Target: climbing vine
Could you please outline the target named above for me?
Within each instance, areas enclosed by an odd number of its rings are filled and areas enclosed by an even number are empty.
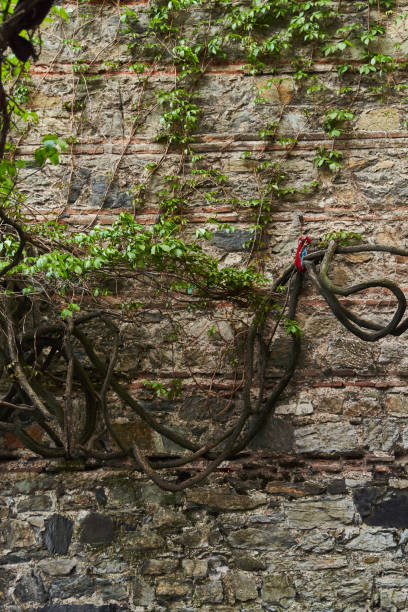
[[[323,236],[302,239],[290,265],[282,273],[280,256],[273,263],[274,281],[265,256],[275,211],[321,189],[321,179],[332,181],[348,170],[344,140],[353,129],[359,93],[363,87],[375,96],[405,96],[404,70],[407,62],[396,43],[394,57],[382,52],[388,25],[402,18],[393,0],[371,0],[333,3],[326,0],[256,0],[240,5],[220,0],[174,0],[150,3],[147,28],[141,27],[139,11],[120,5],[117,30],[108,47],[126,46],[127,61],[81,53],[80,30],[103,17],[104,4],[80,14],[75,33],[67,10],[54,6],[52,19],[59,29],[61,43],[54,62],[63,51],[71,56],[72,96],[61,105],[71,124],[70,134],[43,134],[30,160],[18,150],[37,118],[28,108],[34,91],[28,63],[20,63],[2,44],[0,93],[0,213],[1,225],[0,362],[4,392],[0,402],[0,430],[17,438],[25,448],[45,458],[87,462],[128,461],[161,487],[175,492],[201,481],[225,461],[240,455],[268,421],[296,371],[304,334],[297,320],[298,301],[306,278],[313,283],[344,328],[368,343],[389,335],[400,336],[408,327],[405,295],[393,281],[372,279],[344,288],[330,281],[329,270],[337,254],[381,252],[406,257],[408,249],[364,243],[361,234],[331,227]],[[265,120],[257,135],[259,146],[241,152],[241,162],[254,178],[250,198],[237,196],[229,174],[211,164],[197,146],[196,135],[206,119],[199,92],[209,71],[232,60],[255,84],[250,109]],[[64,223],[75,197],[72,185],[77,172],[74,153],[89,131],[91,102],[103,75],[114,75],[125,67],[137,84],[137,99],[131,99],[128,117],[119,89],[122,147],[85,226],[77,230]],[[135,137],[150,122],[157,128],[153,139],[161,154],[147,165],[119,201],[129,204],[109,225],[98,224],[111,199]],[[60,163],[65,169],[66,199],[54,217],[40,219],[31,205],[27,177]],[[389,290],[398,302],[394,313],[387,325],[355,315],[336,296],[349,296],[371,288]],[[242,231],[233,224],[238,215],[248,221],[244,257],[239,265],[224,265],[210,252],[216,236]],[[315,179],[301,184],[290,174],[288,161],[295,154],[307,126],[321,135],[314,151]],[[287,356],[272,387],[268,378],[277,342],[288,337]],[[295,97],[305,100],[302,120],[290,134],[285,128],[288,105]],[[266,110],[272,89],[281,102],[272,119]],[[3,25],[13,18],[13,4],[3,4]],[[155,74],[165,69],[173,76],[156,87]],[[157,213],[154,223],[141,223],[149,206]],[[176,411],[193,421],[181,431]],[[194,215],[205,218],[199,229],[192,230]]]

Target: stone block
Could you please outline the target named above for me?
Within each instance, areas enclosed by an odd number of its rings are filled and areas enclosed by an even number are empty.
[[[97,546],[111,543],[115,537],[115,526],[113,520],[108,516],[97,513],[91,513],[81,522],[81,528],[80,541],[83,543]]]
[[[60,559],[52,558],[54,559],[44,559],[38,563],[38,567],[47,574],[53,576],[65,576],[70,574],[77,565],[77,560],[64,558]]]
[[[396,371],[398,374],[403,376],[408,373],[408,357],[406,353],[405,348],[402,344],[394,339],[385,338],[380,345],[380,353],[378,361],[380,365],[389,367]]]
[[[258,433],[254,437],[249,443],[248,447],[252,450],[265,450],[284,453],[290,453],[293,451],[294,441],[294,429],[292,424],[280,418],[271,417]]]
[[[267,492],[273,495],[280,495],[291,498],[298,498],[315,495],[320,495],[325,491],[325,487],[313,482],[302,482],[292,483],[276,481],[268,483],[266,487]]]
[[[71,578],[58,578],[51,583],[49,592],[51,599],[67,599],[73,597],[78,598],[86,596],[90,596],[94,593],[95,589],[93,581],[89,575],[76,575]]]
[[[12,574],[3,568],[0,568],[0,606],[4,609],[7,604],[8,590],[12,583]]]
[[[376,552],[380,552],[395,549],[396,547],[396,543],[392,532],[377,530],[369,530],[363,529],[359,535],[346,544],[346,549],[354,551]]]
[[[186,498],[188,502],[201,506],[206,506],[212,509],[224,512],[227,511],[242,511],[254,509],[265,503],[265,499],[261,498],[252,497],[245,495],[237,495],[232,489],[226,488],[221,489],[195,488],[186,492]]]
[[[372,513],[373,507],[378,497],[384,492],[383,488],[372,486],[368,486],[364,487],[356,487],[353,491],[353,499],[355,504],[358,511],[362,517],[366,517]]]
[[[25,603],[31,602],[40,603],[46,603],[48,596],[40,576],[34,571],[24,574],[17,582],[14,591],[14,595],[20,602]]]
[[[158,581],[156,588],[156,597],[159,599],[163,598],[166,599],[171,599],[171,600],[183,598],[190,595],[192,591],[192,583],[189,581],[185,581],[178,579],[165,579]]]
[[[28,498],[19,501],[16,506],[16,511],[19,513],[27,512],[44,511],[51,510],[53,504],[52,500],[49,495],[35,495]]]
[[[364,440],[369,447],[370,451],[379,451],[388,452],[393,451],[395,447],[400,434],[398,421],[389,419],[383,418],[368,421],[365,425]]]
[[[286,609],[290,607],[296,595],[296,590],[293,582],[289,576],[285,573],[275,573],[266,577],[263,582],[262,589],[262,598],[266,603],[280,606],[280,608]]]
[[[133,506],[140,500],[140,490],[138,485],[129,478],[121,478],[115,482],[109,483],[108,490],[109,488],[109,497],[114,506],[118,505]]]
[[[197,548],[206,548],[209,546],[209,542],[211,533],[211,527],[207,525],[202,525],[198,531],[196,527],[192,527],[184,529],[182,533],[178,536],[177,541],[181,546],[194,549]]]
[[[56,554],[60,554],[64,555],[67,554],[71,541],[73,530],[73,521],[61,515],[55,514],[45,521],[44,543],[49,552]]]
[[[279,526],[272,525],[268,528],[252,528],[252,527],[240,529],[232,532],[228,535],[227,539],[231,546],[235,548],[265,550],[284,550],[289,548],[297,543],[291,535],[289,530]]]
[[[154,588],[139,578],[135,578],[133,582],[133,600],[134,604],[144,606],[151,606],[155,598]]]
[[[182,567],[185,574],[190,577],[195,578],[205,578],[208,573],[208,560],[204,559],[193,560],[191,559],[182,559]]]
[[[330,422],[313,425],[309,425],[295,430],[295,441],[298,451],[303,454],[331,455],[342,454],[351,454],[361,450],[355,428],[348,423],[340,422]]]
[[[266,564],[264,560],[259,557],[255,557],[252,555],[243,553],[235,557],[235,564],[239,569],[246,570],[250,572],[255,572],[258,570],[266,570]]]
[[[75,169],[69,186],[68,199],[68,204],[74,204],[79,197],[81,192],[88,180],[91,172],[88,168],[80,168]]]
[[[408,397],[403,394],[389,394],[386,398],[385,402],[387,413],[393,416],[400,417],[408,417]]]
[[[302,416],[309,415],[313,413],[313,405],[311,401],[307,399],[303,398],[299,398],[294,401],[287,404],[283,404],[278,406],[275,411],[275,414],[280,415],[287,414],[291,414],[295,416]]]
[[[331,535],[326,532],[318,532],[311,534],[304,537],[299,546],[304,550],[308,552],[321,553],[325,553],[329,552],[333,550],[335,546],[335,540]]]
[[[153,523],[154,528],[161,529],[172,530],[176,529],[180,529],[187,524],[187,520],[185,516],[182,512],[175,512],[168,508],[159,508],[155,513]]]
[[[382,576],[377,576],[375,581],[377,586],[387,588],[404,588],[404,589],[408,588],[408,577],[404,575],[400,574],[387,574]]]
[[[146,560],[143,564],[141,569],[141,573],[145,575],[156,575],[165,574],[177,571],[180,562],[176,559],[171,559],[167,558],[165,559],[154,559]]]
[[[243,251],[248,249],[251,241],[253,240],[254,234],[248,230],[235,229],[235,231],[217,230],[219,231],[214,232],[211,241],[213,245],[219,248],[230,252]]]
[[[358,371],[365,370],[371,370],[373,365],[374,357],[373,347],[369,343],[347,336],[331,340],[328,347],[326,365],[332,369],[352,369]]]
[[[3,521],[0,527],[0,540],[6,548],[22,548],[26,549],[31,547],[36,544],[36,542],[33,530],[27,522],[15,519],[8,519],[10,520]]]
[[[356,125],[357,129],[364,131],[382,131],[386,132],[400,130],[400,118],[398,109],[388,106],[370,110],[364,111],[358,119]]]
[[[106,580],[102,580],[100,584],[98,580],[96,582],[98,590],[104,602],[112,600],[122,601],[127,599],[128,595],[125,580],[118,582],[113,582]]]
[[[404,450],[408,450],[408,427],[406,426],[402,428],[401,435],[401,439],[402,447]]]
[[[354,578],[345,578],[341,585],[337,590],[337,595],[340,601],[348,604],[353,603],[365,603],[368,595],[372,589],[372,580],[365,576],[359,576]]]
[[[327,486],[327,492],[332,495],[344,494],[346,491],[345,479],[343,478],[339,478],[337,479],[332,479]]]
[[[307,124],[307,120],[304,114],[297,112],[286,112],[283,116],[278,128],[278,136],[295,136],[306,128]]]
[[[337,527],[341,524],[346,525],[352,522],[354,515],[354,505],[350,498],[343,497],[338,499],[324,499],[317,501],[296,501],[291,504],[286,504],[285,509],[288,521],[288,524],[291,528],[302,529]]]
[[[406,592],[399,589],[391,589],[379,588],[379,595],[380,609],[385,612],[395,612],[398,610],[406,611],[406,605],[408,602],[408,600]]]
[[[165,545],[165,540],[158,534],[152,531],[147,533],[147,530],[139,531],[139,530],[133,533],[129,533],[124,536],[121,541],[124,547],[124,550],[135,551],[135,552],[140,551],[141,552],[163,548]]]
[[[27,495],[37,490],[38,490],[38,480],[32,479],[23,478],[22,480],[19,480],[13,483],[13,494],[15,495],[22,494]]]
[[[194,597],[198,604],[206,603],[210,603],[217,604],[222,603],[224,596],[222,582],[219,580],[212,580],[196,586],[194,594]]]
[[[241,571],[234,571],[229,578],[233,593],[235,597],[238,601],[244,602],[256,599],[258,595],[256,580],[256,576],[247,572]]]
[[[93,207],[98,208],[102,205],[105,209],[111,207],[115,200],[115,198],[112,192],[112,187],[110,184],[110,179],[107,175],[103,174],[92,174],[90,182],[90,206]]]
[[[344,556],[336,555],[310,554],[305,558],[301,559],[296,565],[300,571],[324,572],[326,570],[335,570],[348,567],[348,559]]]
[[[259,93],[268,103],[277,103],[285,105],[290,102],[296,90],[295,80],[291,77],[276,78],[275,80],[258,77],[254,80],[259,91]]]

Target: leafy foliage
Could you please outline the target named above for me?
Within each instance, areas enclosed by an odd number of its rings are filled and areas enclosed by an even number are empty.
[[[127,457],[163,488],[176,491],[200,480],[224,460],[239,453],[268,418],[295,371],[303,334],[295,314],[303,276],[292,267],[271,282],[263,254],[277,210],[282,206],[291,211],[297,201],[320,188],[322,180],[337,181],[347,156],[333,146],[353,128],[356,98],[363,85],[374,95],[407,95],[400,72],[407,64],[402,58],[380,52],[394,0],[368,0],[351,3],[358,16],[350,23],[350,6],[328,0],[252,0],[244,6],[221,0],[156,0],[149,7],[149,30],[141,35],[138,11],[130,5],[120,7],[120,43],[125,42],[129,53],[128,69],[140,88],[130,116],[122,119],[130,132],[101,204],[101,210],[132,139],[151,113],[161,113],[155,142],[162,143],[162,157],[146,165],[137,184],[129,187],[134,211],[120,212],[111,226],[97,225],[97,214],[86,230],[74,230],[55,219],[39,222],[25,205],[30,200],[19,189],[21,174],[29,171],[41,175],[73,151],[82,128],[89,120],[85,108],[100,72],[113,73],[123,66],[123,57],[90,59],[75,38],[63,38],[71,54],[75,94],[62,106],[72,119],[72,134],[45,134],[29,162],[18,157],[19,140],[38,118],[29,108],[31,89],[28,61],[24,66],[10,54],[0,65],[0,210],[2,239],[0,245],[0,320],[5,333],[0,349],[5,379],[11,383],[11,393],[0,403],[1,423],[36,454],[97,461]],[[229,60],[232,51],[248,76],[267,75],[247,105],[265,119],[251,150],[242,152],[239,164],[252,174],[254,188],[247,198],[236,196],[230,177],[197,151],[196,135],[204,118],[198,90],[210,67]],[[210,435],[207,441],[177,432],[145,410],[142,401],[180,401],[186,389],[177,365],[201,389],[191,369],[191,353],[200,349],[200,334],[213,349],[214,373],[206,391],[208,402],[221,388],[230,420],[224,432],[214,434],[215,417],[209,408]],[[305,255],[305,268],[343,326],[368,341],[402,330],[403,299],[394,284],[379,280],[378,286],[392,290],[398,301],[397,313],[388,326],[368,325],[339,305],[326,271],[337,249],[355,249],[362,236],[354,231],[327,231]],[[149,427],[185,450],[187,456],[148,460],[136,441],[130,446],[115,433],[108,405],[108,394]],[[223,265],[212,252],[215,231],[231,236],[238,230],[231,219],[237,211],[244,217],[251,237],[243,246],[242,265]],[[158,367],[138,387],[138,400],[130,392],[120,362],[122,347],[134,343],[143,361],[150,350]],[[311,124],[317,133],[312,180],[304,181],[289,173],[288,161],[301,142],[304,129]],[[271,395],[265,382],[275,340],[276,335],[290,336],[290,359]],[[210,470],[181,482],[163,481],[155,468],[174,468],[206,459]],[[302,100],[303,114],[298,131],[285,128],[286,107],[297,97]],[[151,75],[163,67],[172,71],[172,79],[152,93]],[[160,332],[154,340],[137,336],[149,318],[160,320]],[[41,440],[34,439],[21,415],[28,403],[32,418],[42,430]],[[138,215],[152,200],[159,215],[149,226],[138,221]],[[331,79],[323,81],[315,62],[332,62]],[[232,312],[222,321],[229,331],[224,339],[217,312],[221,304]],[[69,10],[54,6],[53,17],[59,24],[69,20]],[[189,218],[205,211],[205,221],[191,232]],[[199,332],[195,317],[206,316],[210,322]],[[16,5],[3,3],[3,21]],[[93,19],[91,11],[80,13],[85,25]],[[274,75],[281,65],[287,66],[286,76]],[[193,320],[190,329],[182,320]]]

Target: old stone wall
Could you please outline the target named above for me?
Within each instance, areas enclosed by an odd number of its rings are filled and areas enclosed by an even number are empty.
[[[85,473],[64,471],[59,474],[42,472],[43,465],[37,464],[31,472],[2,473],[1,496],[1,604],[4,610],[82,611],[203,610],[207,611],[316,610],[407,610],[406,544],[407,540],[407,505],[406,480],[389,476],[389,471],[374,471],[373,466],[360,460],[297,462],[289,456],[279,467],[267,461],[261,466],[253,461],[228,467],[205,487],[196,487],[183,494],[166,493],[127,470],[101,470]]]
[[[46,612],[193,611],[233,611],[354,612],[408,610],[407,544],[408,538],[408,413],[406,336],[366,344],[344,330],[307,279],[298,315],[303,332],[302,364],[268,424],[236,461],[225,462],[205,485],[177,494],[163,492],[125,464],[86,471],[32,458],[1,463],[0,502],[0,608],[9,612],[40,610]],[[236,224],[236,232],[219,229],[207,249],[226,265],[243,266],[248,260],[249,229],[254,223],[253,209],[235,203],[256,199],[259,187],[253,164],[262,161],[280,161],[298,191],[274,202],[257,256],[263,272],[273,278],[293,260],[299,234],[315,236],[342,229],[362,233],[368,241],[407,247],[407,101],[392,89],[379,96],[363,81],[353,97],[354,120],[334,146],[345,155],[340,173],[314,167],[315,146],[332,146],[320,119],[326,110],[318,96],[305,96],[288,63],[279,65],[281,81],[268,85],[269,75],[247,74],[239,48],[232,55],[209,66],[194,93],[202,111],[191,148],[203,157],[204,168],[218,168],[228,179],[223,200],[200,198],[200,191],[184,206],[190,232],[215,217],[219,223]],[[120,211],[132,211],[143,225],[153,223],[158,215],[164,176],[180,171],[180,151],[155,141],[162,113],[153,92],[173,86],[174,68],[170,57],[154,62],[146,48],[129,51],[119,16],[125,7],[138,11],[140,42],[147,35],[149,6],[143,2],[64,4],[71,19],[46,26],[41,60],[33,66],[29,105],[40,116],[19,145],[23,155],[29,158],[45,132],[70,138],[71,152],[60,166],[35,173],[27,168],[24,186],[30,211],[40,216],[55,212],[71,227],[88,227],[96,222],[109,225]],[[201,333],[191,354],[190,369],[177,372],[188,390],[176,410],[174,402],[147,404],[150,410],[164,413],[180,431],[200,430],[202,398],[192,380],[208,381],[212,371],[205,359],[219,350],[216,335],[210,352]],[[337,258],[332,277],[343,286],[368,277],[392,277],[406,290],[406,259],[387,255],[357,254]],[[142,335],[139,341],[147,346],[137,369],[131,345],[122,353],[121,364],[135,393],[152,371],[167,367]],[[388,319],[395,308],[388,294],[375,289],[344,300],[353,311]],[[325,83],[332,106],[346,106],[339,100],[337,71],[324,58],[312,68]],[[396,42],[406,46],[408,18],[395,22],[391,17],[381,51],[388,54]],[[281,138],[298,138],[297,146],[288,152],[288,143],[262,139],[258,132],[277,119]],[[228,304],[219,304],[218,334],[227,339],[235,331]],[[277,342],[270,377],[271,386],[286,356],[286,337]],[[146,448],[157,452],[169,449],[167,440],[146,430]],[[187,37],[207,10],[203,4],[186,19]],[[148,333],[161,338],[166,331],[163,320],[150,316]],[[190,327],[205,330],[213,324],[203,315],[188,314]],[[135,204],[135,187],[146,184],[149,188],[143,205]],[[145,63],[144,77],[129,68],[136,59]],[[360,19],[349,2],[350,24]],[[151,163],[160,165],[156,174],[149,176]],[[119,417],[115,426],[131,431]],[[400,1],[399,12],[403,16],[408,3]],[[81,56],[71,41],[75,38],[82,47]],[[254,104],[261,91],[265,102]],[[18,445],[9,437],[8,449]]]

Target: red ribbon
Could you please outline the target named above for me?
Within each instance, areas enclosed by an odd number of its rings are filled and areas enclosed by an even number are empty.
[[[311,242],[310,238],[307,236],[303,237],[298,238],[298,246],[295,258],[295,260],[294,264],[298,271],[301,272],[304,270],[302,263],[302,253],[303,249],[306,249],[306,244],[310,244]]]

